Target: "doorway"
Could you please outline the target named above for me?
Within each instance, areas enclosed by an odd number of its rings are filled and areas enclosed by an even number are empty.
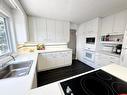
[[[72,49],[72,58],[75,59],[76,57],[76,30],[70,30],[70,42],[68,43],[68,47]]]

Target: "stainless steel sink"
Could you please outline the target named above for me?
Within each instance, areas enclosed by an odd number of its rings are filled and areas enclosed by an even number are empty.
[[[25,76],[25,75],[29,74],[29,72],[31,68],[33,61],[31,60],[27,61],[17,62],[16,63],[10,64],[9,65],[5,67],[0,70],[0,79],[8,78],[15,77]]]

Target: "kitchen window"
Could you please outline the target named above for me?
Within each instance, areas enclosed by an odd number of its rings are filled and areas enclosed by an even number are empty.
[[[0,56],[1,56],[5,55],[10,54],[12,49],[11,50],[10,37],[8,25],[8,18],[5,17],[0,15]]]

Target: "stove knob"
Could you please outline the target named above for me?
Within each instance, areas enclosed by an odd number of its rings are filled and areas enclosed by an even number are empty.
[[[67,86],[66,91],[67,94],[70,94],[72,91],[69,86]]]

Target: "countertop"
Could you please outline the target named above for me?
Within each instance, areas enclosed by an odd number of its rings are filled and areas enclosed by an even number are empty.
[[[20,77],[12,78],[1,79],[0,82],[0,95],[29,95],[27,94],[31,89],[33,80],[35,71],[36,69],[38,54],[41,53],[50,52],[63,51],[72,50],[68,48],[62,48],[60,49],[54,49],[42,50],[38,50],[34,52],[31,53],[19,54],[16,58],[15,62],[19,62],[24,61],[33,60],[33,63],[30,71],[28,75]]]
[[[66,80],[68,79],[66,79],[52,83],[41,87],[37,88],[31,90],[33,78],[34,78],[34,74],[36,69],[38,54],[38,53],[42,53],[39,51],[37,52],[36,52],[25,54],[20,55],[17,57],[16,58],[16,62],[24,61],[33,60],[33,64],[31,68],[30,73],[26,76],[16,78],[12,78],[2,79],[0,81],[0,95],[62,95],[62,90],[60,89],[59,82]],[[122,80],[127,81],[127,75],[126,77],[127,72],[127,68],[122,67],[118,65],[112,64],[113,65],[109,65],[105,67],[101,68],[102,69],[119,78],[124,79]],[[79,75],[77,75],[73,77],[67,78],[69,79],[85,74],[96,70],[93,70]],[[59,50],[62,51],[64,50]],[[44,51],[47,52],[49,51]],[[69,48],[68,50],[70,50]]]
[[[31,90],[28,95],[65,95],[61,93],[63,93],[60,87],[59,83],[63,81],[77,77],[91,72],[98,70],[98,69],[94,70],[78,75],[77,75],[73,77],[69,78],[59,81],[46,85],[35,89]],[[119,78],[127,82],[127,74],[126,76],[127,72],[127,68],[114,64],[113,64],[100,68],[101,69]]]
[[[16,58],[15,62],[25,61],[29,60],[33,60],[33,63],[30,71],[28,75],[20,77],[13,78],[1,79],[0,82],[0,95],[27,95],[27,93],[31,90],[32,84],[33,79],[36,67],[37,57],[38,57],[38,53],[30,53],[28,54],[20,55]]]
[[[65,48],[58,48],[56,49],[51,49],[41,50],[37,50],[34,52],[41,53],[45,53],[48,52],[46,53],[51,52],[58,52],[62,51],[60,52],[65,51],[69,51],[73,49]]]
[[[36,48],[28,47],[30,48],[26,47],[28,48],[21,48],[23,49],[19,50],[19,54],[26,54],[31,52],[40,53],[53,52],[57,52],[64,51],[73,50],[69,48],[51,48],[43,50],[36,50]]]

